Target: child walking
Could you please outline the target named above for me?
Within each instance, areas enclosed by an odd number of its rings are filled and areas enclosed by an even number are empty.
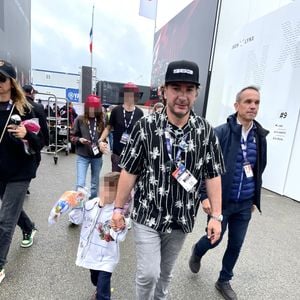
[[[111,275],[119,260],[119,241],[124,241],[127,231],[124,219],[124,229],[117,232],[113,230],[110,223],[114,208],[114,200],[116,196],[117,186],[120,174],[119,172],[111,172],[104,175],[100,190],[100,198],[95,198],[86,202],[82,208],[76,208],[71,211],[69,217],[74,224],[82,224],[76,263],[79,266],[90,269],[91,281],[96,288],[95,299],[102,300],[111,299]]]

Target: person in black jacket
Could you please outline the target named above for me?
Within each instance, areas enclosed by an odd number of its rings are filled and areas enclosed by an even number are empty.
[[[192,248],[192,254],[189,261],[189,267],[193,273],[198,273],[201,265],[201,260],[207,251],[217,246],[220,242],[228,226],[228,240],[227,247],[222,260],[222,268],[215,286],[220,292],[225,299],[237,300],[237,295],[230,285],[230,281],[233,276],[233,269],[238,259],[241,248],[245,238],[252,213],[255,207],[260,211],[260,204],[262,180],[262,175],[267,163],[267,146],[266,137],[268,133],[255,119],[259,109],[260,101],[260,93],[258,88],[254,86],[248,86],[238,92],[234,106],[237,113],[231,115],[227,118],[227,122],[215,128],[215,132],[218,137],[224,158],[226,173],[222,175],[222,207],[223,219],[219,219],[222,225],[222,236],[218,242],[212,245],[206,235],[202,236],[198,242]],[[210,202],[203,189],[201,190],[202,208],[208,215],[208,220],[214,217],[211,212],[211,207]]]
[[[39,133],[41,140],[41,148],[42,148],[49,145],[49,132],[46,115],[45,112],[43,105],[35,102],[34,100],[35,98],[35,94],[38,93],[33,87],[32,85],[28,84],[23,86],[23,90],[25,94],[27,101],[32,105],[34,114],[37,119],[38,117],[39,124],[41,128]]]
[[[24,217],[21,226],[23,233],[23,240],[21,246],[28,247],[32,245],[33,237],[36,231],[34,224],[25,213],[22,209],[27,189],[31,179],[35,177],[39,159],[37,155],[33,154],[27,154],[24,149],[23,139],[27,140],[32,153],[39,153],[41,146],[40,138],[37,134],[27,131],[23,124],[10,124],[11,119],[21,119],[22,121],[34,118],[32,107],[25,97],[21,87],[16,80],[16,72],[13,65],[3,60],[0,60],[0,171],[0,196],[1,200],[0,217],[0,283],[5,277],[4,269],[13,234],[21,212],[22,212]]]

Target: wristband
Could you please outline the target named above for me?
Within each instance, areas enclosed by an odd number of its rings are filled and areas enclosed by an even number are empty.
[[[114,207],[113,211],[116,212],[123,214],[123,208],[119,207]]]

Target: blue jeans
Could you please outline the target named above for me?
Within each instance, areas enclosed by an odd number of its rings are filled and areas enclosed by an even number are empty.
[[[0,210],[0,269],[5,265],[7,256],[11,243],[13,234],[21,212],[22,210],[25,197],[30,181],[8,182],[0,182],[0,196],[2,203]]]
[[[218,280],[222,282],[231,280],[233,276],[233,269],[238,259],[241,248],[245,238],[249,222],[251,218],[252,212],[251,212],[253,201],[251,199],[241,202],[229,202],[226,207],[223,211],[222,232],[221,237],[218,242],[212,245],[206,235],[202,236],[195,246],[194,254],[202,258],[202,257],[208,250],[213,248],[217,246],[221,241],[226,230],[228,225],[228,241],[226,250],[223,257],[222,264],[222,269],[219,276]]]
[[[104,271],[94,270],[90,270],[91,276],[91,280],[93,284],[93,285],[97,287],[97,300],[110,300],[111,298],[111,277],[112,273]]]
[[[103,162],[102,157],[98,158],[94,158],[86,157],[78,155],[77,158],[77,178],[76,189],[79,187],[85,187],[86,185],[86,179],[87,171],[90,164],[91,168],[91,175],[90,198],[94,198],[98,196],[99,188],[99,178],[102,165]]]
[[[166,232],[159,232],[147,226],[134,222],[133,223],[134,237],[136,248],[137,265],[136,276],[136,300],[162,300],[167,299],[169,284],[172,278],[172,271],[179,253],[187,235],[181,230],[174,230],[170,233]]]

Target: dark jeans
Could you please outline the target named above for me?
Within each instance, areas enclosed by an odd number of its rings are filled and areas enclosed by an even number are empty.
[[[113,153],[111,155],[112,171],[113,172],[121,172],[121,168],[118,165],[120,160],[120,156]]]
[[[22,210],[19,217],[17,224],[21,229],[23,233],[27,233],[30,234],[35,227],[35,224],[33,223],[25,212],[26,211]]]
[[[93,284],[93,285],[97,287],[97,300],[110,300],[111,298],[111,277],[112,273],[103,271],[94,270],[90,270],[91,276],[91,280]]]
[[[241,202],[235,203],[232,202],[228,203],[225,209],[223,208],[222,232],[220,240],[216,243],[212,245],[206,235],[201,237],[197,243],[195,247],[195,254],[201,258],[208,250],[213,248],[217,246],[221,241],[224,234],[228,225],[228,241],[226,250],[223,257],[222,264],[222,269],[219,276],[219,281],[228,281],[232,279],[233,275],[233,269],[236,263],[239,256],[240,251],[245,238],[249,222],[250,221],[252,212],[251,211],[253,201],[252,199]]]
[[[22,210],[25,197],[30,181],[10,182],[4,182],[0,181],[0,196],[2,203],[0,210],[0,269],[5,265],[7,256],[10,246],[15,228]],[[27,221],[26,224],[22,224],[25,230],[30,228],[26,228]]]

